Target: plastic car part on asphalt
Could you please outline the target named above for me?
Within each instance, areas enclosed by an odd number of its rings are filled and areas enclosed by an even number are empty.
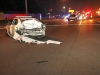
[[[15,30],[15,33],[13,37],[13,39],[17,40],[21,42],[24,42],[30,44],[30,43],[43,44],[61,44],[63,42],[51,40],[43,41],[36,40],[28,37],[23,36],[25,35],[19,35]]]

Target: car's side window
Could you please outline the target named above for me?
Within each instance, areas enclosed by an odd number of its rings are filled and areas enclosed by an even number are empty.
[[[18,20],[16,19],[15,18],[12,22],[12,25],[14,25],[18,24]]]
[[[15,21],[15,25],[18,24],[18,20],[16,18]]]
[[[12,25],[14,25],[14,19],[12,22]]]

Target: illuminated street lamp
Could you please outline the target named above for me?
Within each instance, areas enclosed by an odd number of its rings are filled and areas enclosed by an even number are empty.
[[[65,9],[65,6],[63,6],[63,9]]]
[[[28,11],[27,4],[27,0],[25,0],[25,4],[26,16],[28,15]]]
[[[71,7],[69,7],[69,9],[70,11]]]

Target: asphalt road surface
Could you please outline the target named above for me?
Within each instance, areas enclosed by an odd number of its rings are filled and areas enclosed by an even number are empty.
[[[10,37],[6,37],[4,31],[4,27],[0,22],[0,75],[100,75],[100,34],[100,21],[97,19],[91,19],[80,21],[72,21],[64,22],[61,20],[58,19],[54,20],[47,20],[43,21],[46,25],[47,26],[46,33],[46,38],[40,40],[54,40],[63,42],[63,43],[59,45],[57,44],[38,44],[40,45],[34,44],[28,44],[22,43],[15,41],[11,38]]]

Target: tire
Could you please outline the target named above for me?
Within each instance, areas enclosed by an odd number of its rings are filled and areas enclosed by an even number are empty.
[[[45,35],[40,35],[36,37],[39,39],[45,38]]]
[[[6,37],[10,37],[9,36],[7,32],[7,29],[5,29],[5,33]]]

